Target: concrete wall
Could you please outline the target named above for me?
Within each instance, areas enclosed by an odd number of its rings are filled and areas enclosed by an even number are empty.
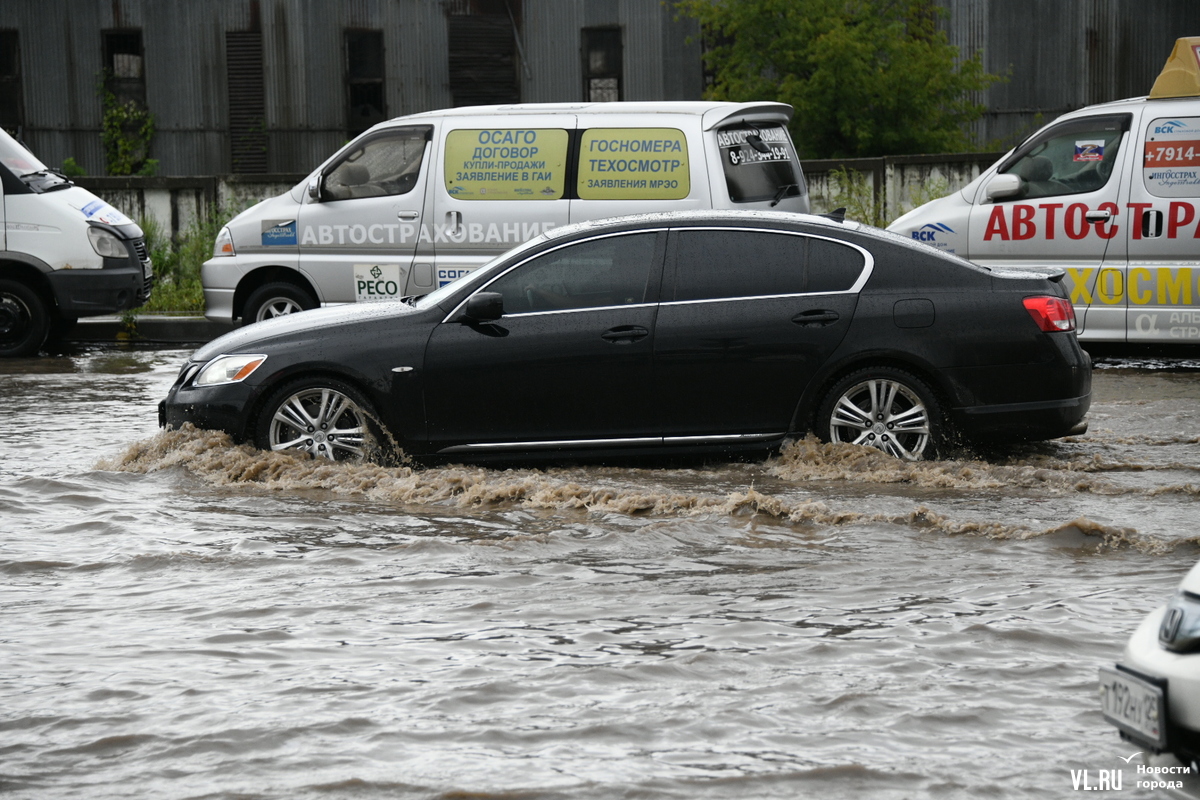
[[[888,223],[920,203],[962,188],[998,159],[999,153],[981,153],[874,158],[845,160],[812,160],[802,162],[815,212],[832,211],[841,204],[849,207],[848,217],[867,222]],[[161,229],[177,236],[201,217],[213,212],[225,219],[262,200],[291,190],[305,177],[301,175],[259,175],[253,176],[171,177],[87,177],[75,179],[78,184],[98,195],[134,219],[155,218]],[[836,171],[843,167],[853,173],[859,183],[853,187],[839,185]],[[863,201],[874,208],[865,210],[854,203]]]

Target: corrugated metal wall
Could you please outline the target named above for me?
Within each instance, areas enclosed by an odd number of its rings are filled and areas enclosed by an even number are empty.
[[[268,172],[303,174],[347,140],[344,29],[382,30],[385,50],[384,89],[388,115],[397,116],[452,105],[448,66],[447,4],[442,0],[4,0],[0,5],[0,29],[17,29],[20,38],[26,142],[53,166],[72,156],[92,175],[103,172],[97,80],[102,64],[102,31],[121,28],[140,28],[145,52],[146,99],[159,129],[151,148],[163,175],[223,174],[231,171],[225,32],[261,29]],[[997,146],[1031,131],[1040,113],[1044,120],[1086,104],[1147,93],[1176,36],[1200,35],[1200,0],[936,0],[950,11],[946,25],[951,41],[967,53],[982,49],[987,70],[1011,76],[981,95],[990,110],[974,128],[980,147]],[[509,0],[517,10],[524,56],[517,68],[522,101],[580,101],[583,97],[581,28],[617,26],[622,30],[624,100],[698,99],[702,89],[699,36],[694,21],[677,19],[672,3],[649,0]]]
[[[945,25],[950,40],[965,56],[982,50],[985,69],[1009,78],[980,94],[988,110],[973,130],[979,146],[990,149],[1005,149],[1062,113],[1092,104],[1147,94],[1178,37],[1200,34],[1200,0],[936,0],[950,13]]]

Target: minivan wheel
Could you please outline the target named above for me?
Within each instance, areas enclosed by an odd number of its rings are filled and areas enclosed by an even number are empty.
[[[318,303],[308,292],[294,284],[286,282],[274,282],[262,285],[252,292],[248,298],[242,316],[243,326],[269,319],[316,308]]]
[[[850,373],[833,385],[819,408],[817,419],[817,434],[823,441],[851,443],[876,447],[897,458],[912,461],[935,456],[938,445],[946,439],[941,408],[932,390],[921,379],[903,370],[887,367],[870,367]]]
[[[0,279],[0,357],[22,357],[35,354],[47,339],[50,325],[49,311],[45,302],[38,293],[23,283],[9,279]]]
[[[255,432],[255,443],[263,450],[296,450],[334,461],[363,461],[376,446],[378,428],[373,423],[369,404],[357,390],[348,384],[333,378],[317,377],[290,382],[276,391],[268,398],[258,419]]]

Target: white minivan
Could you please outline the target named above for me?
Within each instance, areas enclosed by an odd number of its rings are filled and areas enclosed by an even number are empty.
[[[52,333],[65,330],[80,317],[111,314],[139,306],[149,297],[153,273],[142,230],[129,218],[93,194],[47,168],[32,153],[4,131],[0,129],[0,358],[34,355]]]
[[[1200,36],[1179,40],[1149,96],[1091,106],[1062,116],[1027,139],[962,190],[919,207],[890,224],[889,229],[991,267],[1062,267],[1075,306],[1080,339],[1091,341],[1200,344]]]
[[[394,119],[374,127],[345,146],[289,192],[264,201],[233,218],[218,236],[213,256],[202,268],[207,317],[214,320],[252,322],[321,305],[382,300],[425,294],[476,269],[495,256],[550,229],[574,222],[644,212],[721,208],[764,208],[804,213],[810,208],[803,174],[787,129],[793,108],[781,103],[668,102],[658,103],[615,102],[584,104],[524,104],[439,110]]]

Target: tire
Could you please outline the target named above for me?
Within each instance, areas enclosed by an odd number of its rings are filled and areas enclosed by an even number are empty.
[[[308,292],[295,284],[287,282],[271,282],[263,285],[253,291],[248,298],[242,314],[242,325],[248,325],[260,321],[316,308],[319,303]]]
[[[369,403],[355,387],[334,378],[314,377],[291,381],[272,393],[264,405],[255,425],[255,445],[264,450],[294,450],[308,453],[314,457],[338,461],[359,462],[374,458],[379,452],[382,432]]]
[[[825,442],[847,442],[876,447],[891,455],[904,460],[916,461],[926,457],[936,457],[937,450],[948,438],[941,406],[934,393],[926,383],[911,373],[900,369],[880,366],[861,369],[846,375],[833,385],[819,407],[816,422],[816,434]]]
[[[50,327],[50,312],[44,299],[35,291],[25,284],[11,279],[0,279],[0,357],[23,357],[35,354],[46,341]]]

